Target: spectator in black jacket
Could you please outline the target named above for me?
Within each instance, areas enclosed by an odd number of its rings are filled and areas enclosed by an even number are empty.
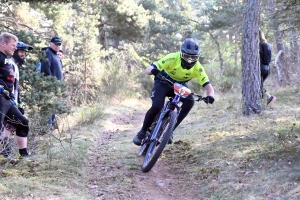
[[[268,44],[264,34],[260,29],[259,32],[259,44],[260,62],[261,80],[261,85],[262,99],[265,93],[266,94],[268,99],[267,100],[267,105],[271,105],[276,101],[276,97],[269,94],[263,86],[263,84],[266,79],[270,73],[270,66],[269,66],[271,61],[272,53],[270,45]]]
[[[57,54],[60,51],[61,47],[62,41],[57,35],[50,40],[49,46],[46,50],[45,52],[46,56],[46,61],[43,61],[41,67],[41,72],[44,73],[45,76],[55,76],[58,80],[62,80],[63,79],[62,64]],[[49,119],[49,128],[50,130],[54,130],[55,120],[55,114],[52,114]]]
[[[58,56],[57,55],[57,51],[58,53],[61,47],[62,41],[58,36],[56,36],[52,38],[49,44],[49,47],[45,50],[47,60],[43,62],[41,68],[42,66],[41,72],[44,73],[45,76],[55,76],[58,80],[62,80],[63,79],[62,70],[62,65],[60,60]]]

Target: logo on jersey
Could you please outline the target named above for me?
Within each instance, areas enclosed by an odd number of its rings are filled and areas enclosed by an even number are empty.
[[[164,63],[174,60],[176,58],[169,58],[167,59],[162,61],[162,64],[166,64]]]
[[[8,64],[13,65],[13,61],[10,59],[5,59],[4,64]]]

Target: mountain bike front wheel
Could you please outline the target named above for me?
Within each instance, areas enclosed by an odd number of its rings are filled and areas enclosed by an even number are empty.
[[[146,137],[143,141],[138,155],[139,156],[145,155],[147,151],[150,144],[150,141],[151,133],[148,131],[147,130]]]
[[[152,141],[151,142],[145,155],[145,157],[142,166],[142,171],[145,172],[149,172],[155,164],[169,140],[172,135],[176,122],[176,118],[177,114],[173,111],[169,111],[163,118],[161,123],[157,123],[157,126],[160,126],[159,127],[155,127],[155,131],[158,133],[152,133],[157,135],[157,137]]]

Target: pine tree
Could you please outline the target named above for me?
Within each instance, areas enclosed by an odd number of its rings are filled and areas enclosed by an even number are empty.
[[[245,5],[244,11],[243,28],[242,45],[243,43],[242,52],[242,96],[243,100],[242,104],[243,108],[243,115],[257,114],[261,113],[262,109],[261,93],[260,86],[260,71],[259,50],[258,52],[259,46],[258,36],[260,13],[260,0],[248,0]]]

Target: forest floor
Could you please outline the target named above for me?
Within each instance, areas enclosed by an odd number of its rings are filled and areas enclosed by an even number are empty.
[[[271,107],[264,106],[262,114],[243,117],[242,112],[240,94],[216,95],[216,102],[212,105],[207,105],[202,102],[196,103],[189,115],[174,133],[174,143],[166,147],[162,155],[150,172],[146,173],[141,172],[142,157],[138,157],[139,147],[133,144],[132,140],[141,127],[145,113],[150,105],[150,101],[129,99],[121,102],[112,102],[104,111],[104,116],[93,124],[86,125],[72,129],[74,141],[69,149],[76,149],[76,155],[70,154],[64,143],[49,139],[49,145],[54,147],[50,152],[45,150],[45,157],[37,156],[38,160],[22,162],[14,166],[3,164],[0,174],[1,179],[0,190],[0,199],[53,199],[57,200],[70,199],[116,199],[177,200],[252,199],[300,199],[300,138],[300,124],[299,91],[297,87],[286,89],[278,89],[274,91],[278,101]],[[64,153],[59,153],[59,146],[64,146]]]

